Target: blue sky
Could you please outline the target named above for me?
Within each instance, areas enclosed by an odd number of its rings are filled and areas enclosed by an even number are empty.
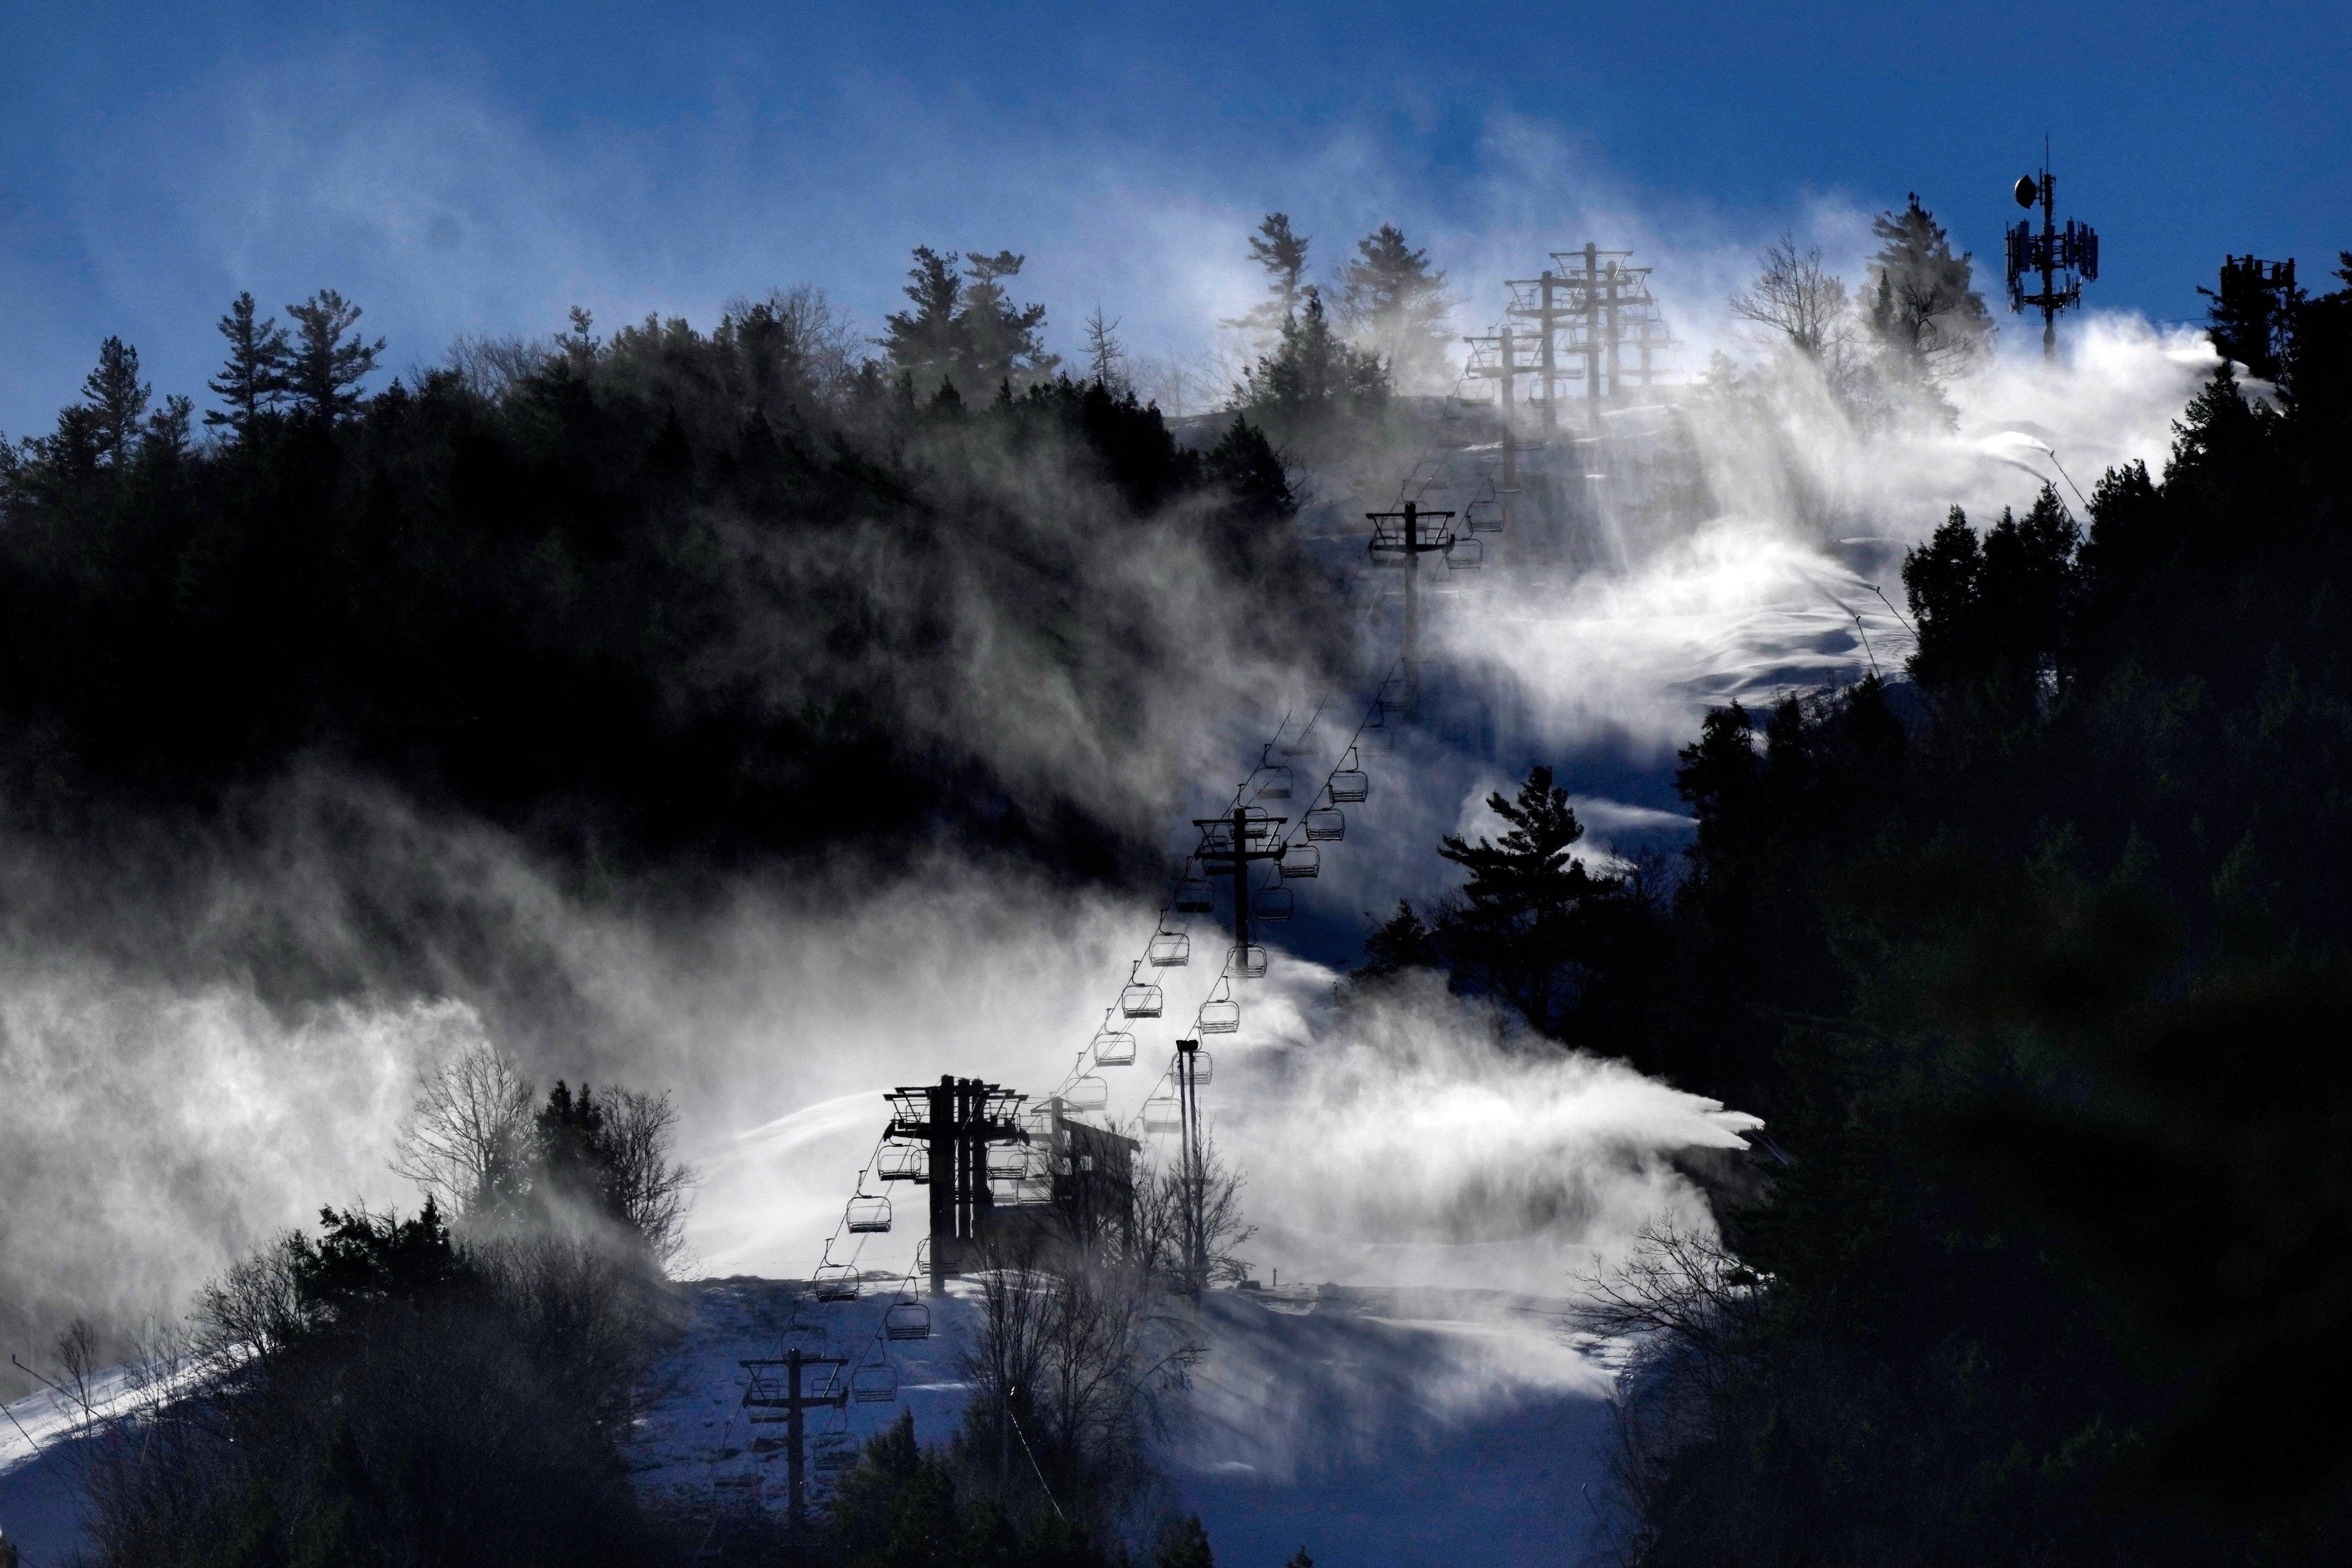
[[[1292,211],[1327,266],[1356,234],[1397,220],[1455,276],[1465,329],[1492,315],[1495,282],[1587,237],[1640,245],[1671,310],[1702,324],[1761,240],[1788,226],[1850,266],[1867,215],[1916,189],[1979,258],[1997,257],[2010,184],[2053,137],[2065,208],[2103,231],[2102,306],[2186,318],[2223,251],[2297,256],[2315,280],[2352,234],[2352,7],[2179,5],[1466,8],[1378,3],[1307,6],[388,5],[12,5],[0,32],[0,286],[12,309],[0,353],[0,431],[43,427],[111,331],[139,345],[160,390],[198,391],[215,359],[211,322],[240,287],[273,306],[331,285],[362,301],[396,368],[436,357],[457,332],[548,331],[579,301],[606,321],[658,309],[708,321],[729,297],[809,280],[875,327],[914,243],[1017,249],[1063,349],[1098,301],[1139,348],[1197,353],[1249,279],[1238,262],[1244,233],[1270,206]]]

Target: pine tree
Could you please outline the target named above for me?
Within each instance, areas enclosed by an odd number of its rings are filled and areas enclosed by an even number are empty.
[[[1884,374],[1893,385],[1916,393],[1930,392],[1950,377],[1969,372],[1990,353],[1995,325],[1980,293],[1971,287],[1971,258],[1969,253],[1953,254],[1948,234],[1913,193],[1903,214],[1883,213],[1873,220],[1873,232],[1883,243],[1869,265],[1868,330],[1877,347]]]
[[[1275,350],[1244,373],[1236,393],[1236,403],[1289,426],[1313,423],[1333,413],[1373,413],[1384,403],[1389,384],[1386,371],[1376,353],[1353,347],[1333,330],[1318,290],[1311,284],[1303,291],[1303,309],[1283,322]]]
[[[162,406],[149,416],[142,441],[142,450],[172,458],[183,457],[187,451],[191,432],[194,407],[192,399],[184,395],[171,393],[163,399]]]
[[[1204,1528],[1198,1515],[1194,1513],[1171,1525],[1153,1554],[1155,1568],[1214,1568],[1213,1553]]]
[[[1442,839],[1439,854],[1470,872],[1460,908],[1448,911],[1440,922],[1439,939],[1457,975],[1514,1005],[1538,1031],[1554,1033],[1571,1004],[1576,960],[1586,934],[1580,918],[1589,900],[1620,889],[1616,879],[1594,878],[1569,850],[1584,834],[1563,788],[1555,787],[1550,768],[1536,766],[1513,800],[1493,793],[1486,804],[1510,826],[1498,843],[1482,837],[1474,845],[1454,835]]]
[[[961,255],[951,251],[942,255],[927,247],[917,247],[903,292],[915,307],[913,310],[891,313],[886,317],[887,334],[880,342],[895,368],[913,381],[912,390],[929,393],[951,378],[967,356],[961,322],[962,281],[956,269]]]
[[[1005,250],[992,256],[965,254],[967,278],[961,315],[972,377],[977,386],[993,388],[1048,376],[1061,362],[1045,348],[1041,331],[1047,313],[1044,305],[1017,305],[1010,300],[1003,281],[1017,276],[1026,258]]]
[[[1268,340],[1297,316],[1311,289],[1303,283],[1310,237],[1295,234],[1286,213],[1269,213],[1248,242],[1250,259],[1267,272],[1268,297],[1239,318],[1224,320],[1223,325],[1242,328]]]
[[[355,410],[362,400],[357,387],[372,373],[386,342],[379,337],[373,344],[351,334],[363,310],[331,289],[315,293],[308,302],[286,307],[297,328],[296,344],[289,363],[286,386],[298,411],[331,421]]]
[[[1017,275],[1025,258],[1009,252],[969,256],[917,247],[904,293],[916,309],[887,315],[882,346],[914,394],[933,396],[948,386],[957,387],[959,397],[1049,375],[1060,361],[1043,347],[1042,330],[1046,312],[1042,305],[1018,306],[1010,301],[1003,281]]]
[[[1444,273],[1430,268],[1425,250],[1413,250],[1395,225],[1385,225],[1357,243],[1358,256],[1344,268],[1339,313],[1360,341],[1382,358],[1393,383],[1413,386],[1444,379],[1447,306]]]
[[[256,304],[250,292],[240,292],[229,313],[219,320],[218,329],[230,344],[229,357],[218,379],[207,383],[208,388],[226,402],[226,408],[205,412],[206,426],[229,426],[241,436],[259,415],[275,405],[287,390],[286,375],[290,352],[287,332],[271,318],[256,321]]]
[[[152,387],[140,383],[138,352],[111,335],[101,344],[98,365],[84,380],[84,402],[95,414],[96,451],[101,458],[119,468],[130,461],[134,452],[141,422],[148,408]]]

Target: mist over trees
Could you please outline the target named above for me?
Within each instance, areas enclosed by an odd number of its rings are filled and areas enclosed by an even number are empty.
[[[225,316],[212,443],[191,446],[185,398],[154,408],[132,347],[109,339],[84,395],[47,435],[0,446],[0,714],[20,825],[68,839],[103,819],[214,813],[236,792],[315,764],[392,782],[414,799],[499,822],[558,856],[729,865],[748,855],[943,828],[1097,874],[1126,875],[1160,820],[1159,788],[1055,760],[1164,738],[1249,670],[1318,659],[1330,597],[1297,565],[1281,466],[1252,422],[1234,422],[1195,451],[1127,390],[1058,375],[1038,308],[1010,298],[1021,258],[924,250],[877,358],[859,353],[821,297],[803,289],[739,303],[709,331],[655,317],[602,336],[583,311],[553,340],[461,342],[451,364],[362,394],[385,345],[361,331],[362,310],[330,289],[288,309],[289,328],[240,295]],[[1178,626],[1149,609],[1172,583],[1199,584],[1211,621]],[[1075,706],[1043,700],[1024,716],[1023,697],[1065,681]],[[992,711],[969,696],[978,681],[1009,700]]]
[[[1955,417],[1944,388],[1980,367],[1990,360],[1997,328],[1973,279],[1972,257],[1952,251],[1948,233],[1913,194],[1901,212],[1883,211],[1871,223],[1880,246],[1866,263],[1864,281],[1858,293],[1824,264],[1819,246],[1801,248],[1787,232],[1766,247],[1756,279],[1727,300],[1730,312],[1813,369],[1842,405],[1864,427],[1921,420],[1949,426]],[[1737,384],[1739,374],[1720,356],[1711,375],[1718,382]]]

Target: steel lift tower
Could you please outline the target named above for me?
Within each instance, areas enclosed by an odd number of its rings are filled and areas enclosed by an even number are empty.
[[[1404,570],[1405,624],[1403,643],[1404,683],[1403,711],[1416,711],[1419,690],[1418,621],[1416,586],[1418,557],[1425,553],[1452,552],[1458,542],[1449,524],[1455,514],[1449,510],[1422,510],[1410,500],[1401,511],[1367,513],[1376,531],[1367,549],[1375,565]],[[1434,521],[1435,530],[1425,530],[1423,524]]]

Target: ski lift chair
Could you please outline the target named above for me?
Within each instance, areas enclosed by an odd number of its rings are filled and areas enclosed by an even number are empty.
[[[1255,786],[1254,798],[1263,800],[1285,800],[1290,798],[1293,781],[1292,769],[1286,765],[1266,763],[1262,752],[1262,762],[1253,777]]]
[[[1183,966],[1189,963],[1191,949],[1189,934],[1180,931],[1171,931],[1161,929],[1155,931],[1148,945],[1147,961],[1156,967],[1170,967]]]
[[[859,1279],[856,1271],[851,1265],[827,1262],[819,1266],[814,1280],[814,1293],[820,1301],[856,1300],[859,1290]]]
[[[1259,890],[1254,901],[1254,918],[1265,921],[1282,921],[1291,920],[1294,910],[1294,896],[1289,889],[1277,883]]]
[[[1483,563],[1483,542],[1475,538],[1457,536],[1448,544],[1444,552],[1448,568],[1456,571],[1479,569]]]
[[[1181,1108],[1174,1093],[1161,1092],[1147,1099],[1142,1109],[1142,1126],[1147,1132],[1161,1132],[1178,1131],[1181,1125]]]
[[[1197,1048],[1190,1054],[1192,1063],[1193,1082],[1196,1088],[1211,1084],[1213,1074],[1213,1059],[1210,1052]]]
[[[1350,746],[1342,768],[1332,774],[1329,783],[1329,792],[1334,804],[1363,802],[1369,797],[1369,776],[1360,769],[1357,747]]]
[[[887,1233],[891,1229],[892,1218],[890,1200],[886,1196],[861,1194],[852,1198],[847,1206],[846,1216],[848,1231],[855,1234],[875,1234]]]
[[[1196,1020],[1196,1029],[1202,1035],[1234,1033],[1238,1030],[1240,1013],[1238,1003],[1232,999],[1229,981],[1221,979],[1211,998],[1202,1004]]]
[[[885,1360],[858,1367],[853,1374],[851,1387],[853,1398],[858,1403],[896,1403],[898,1396],[898,1380],[894,1367]]]
[[[1265,978],[1267,972],[1267,953],[1263,946],[1253,943],[1229,950],[1228,973],[1241,979],[1256,980]]]
[[[1129,983],[1123,988],[1119,1001],[1119,1009],[1129,1018],[1150,1018],[1160,1016],[1163,1011],[1164,998],[1161,986],[1140,980],[1139,971],[1142,965],[1140,960],[1132,967]]]
[[[988,1150],[986,1161],[987,1176],[992,1180],[1019,1180],[1030,1173],[1031,1165],[1029,1151],[1027,1145],[1013,1144],[1009,1145],[992,1145]]]
[[[882,1321],[886,1339],[897,1341],[926,1340],[930,1336],[931,1323],[929,1309],[920,1301],[901,1300],[886,1309]]]
[[[1105,1080],[1090,1074],[1079,1078],[1072,1083],[1063,1096],[1066,1103],[1075,1110],[1087,1112],[1099,1111],[1107,1106],[1108,1098],[1108,1086]]]
[[[1095,1067],[1121,1067],[1132,1064],[1136,1058],[1137,1042],[1134,1035],[1126,1031],[1111,1029],[1107,1023],[1090,1045],[1092,1058]]]
[[[1244,808],[1243,832],[1245,838],[1261,839],[1272,835],[1278,819],[1260,807],[1250,805]]]
[[[1287,847],[1279,863],[1282,876],[1286,879],[1312,879],[1319,876],[1319,850],[1311,844],[1303,842]]]
[[[849,1447],[847,1434],[828,1434],[815,1437],[811,1463],[814,1468],[822,1473],[834,1474],[854,1469],[858,1462],[859,1455]]]
[[[1210,913],[1214,910],[1213,892],[1205,878],[1188,872],[1180,879],[1173,907],[1179,913]]]
[[[1312,841],[1338,841],[1345,838],[1345,815],[1335,807],[1321,807],[1308,812],[1305,820],[1306,837]]]
[[[928,1182],[927,1152],[920,1143],[885,1144],[877,1156],[877,1170],[879,1179],[886,1182],[908,1181],[922,1184]]]

